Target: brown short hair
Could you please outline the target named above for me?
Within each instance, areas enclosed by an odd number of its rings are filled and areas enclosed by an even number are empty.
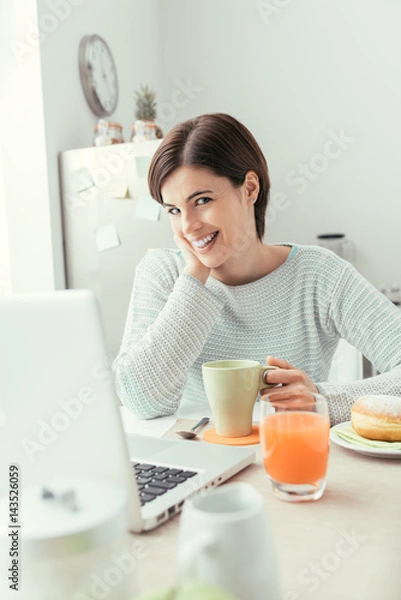
[[[255,221],[258,238],[262,240],[265,228],[265,214],[269,196],[270,184],[266,160],[255,138],[247,128],[232,116],[220,113],[202,115],[188,120],[177,125],[169,132],[156,151],[152,159],[148,175],[148,183],[151,196],[159,203],[163,203],[161,188],[167,177],[181,166],[203,167],[213,171],[216,175],[228,178],[234,187],[242,186],[248,171],[255,171],[259,179],[260,189],[255,205]]]

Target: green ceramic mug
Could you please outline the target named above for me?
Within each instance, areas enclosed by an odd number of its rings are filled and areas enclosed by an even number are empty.
[[[268,371],[279,368],[274,366],[262,365],[258,361],[248,360],[219,360],[202,364],[202,374],[205,391],[210,405],[217,434],[224,437],[243,437],[252,433],[252,423],[253,409],[259,390],[275,386],[265,382],[265,378]]]

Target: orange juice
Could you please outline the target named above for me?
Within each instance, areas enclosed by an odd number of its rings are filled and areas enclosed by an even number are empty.
[[[260,433],[262,452],[265,468],[271,478],[281,483],[298,484],[312,484],[325,477],[326,473],[329,449],[329,419],[319,414],[304,412],[291,412],[287,411],[265,416],[260,424]]]

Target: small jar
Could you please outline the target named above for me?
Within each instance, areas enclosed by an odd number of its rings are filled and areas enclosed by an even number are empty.
[[[99,120],[99,122],[95,125],[94,130],[94,146],[100,146],[120,143],[124,143],[123,135],[122,131],[123,129],[121,124],[114,122],[108,122],[105,120]]]
[[[131,142],[139,142],[160,139],[163,137],[162,131],[156,123],[152,121],[147,121],[137,120],[132,127],[131,138]]]

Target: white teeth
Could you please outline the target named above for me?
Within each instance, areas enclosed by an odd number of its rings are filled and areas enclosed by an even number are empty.
[[[217,233],[217,232],[214,233],[207,236],[201,240],[199,240],[192,242],[193,246],[194,246],[197,248],[203,248],[207,245],[216,237]]]

